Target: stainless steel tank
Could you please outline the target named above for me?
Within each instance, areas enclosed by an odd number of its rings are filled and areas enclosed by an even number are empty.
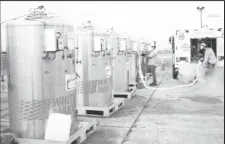
[[[3,54],[3,52],[0,57],[1,63],[1,69],[0,74],[1,72],[1,79],[0,77],[1,83],[1,91],[0,89],[1,94],[4,93],[6,93],[7,95],[8,89],[8,80],[7,76],[8,78],[7,73],[7,68],[8,64],[7,59],[7,54]]]
[[[142,55],[141,57],[140,55],[141,63],[141,67],[143,75],[144,76],[145,76],[146,70],[146,65],[147,65],[145,56],[144,56],[146,53],[146,43],[142,41],[140,44],[140,52]]]
[[[129,42],[129,56],[128,54],[129,58],[129,84],[135,84],[137,83],[136,76],[137,78],[138,68],[138,62],[137,64],[138,60],[137,62],[138,54],[138,41],[134,39],[130,39]]]
[[[79,29],[77,34],[79,39],[77,40],[78,46],[77,53],[78,57],[77,60],[76,69],[78,74],[77,85],[77,105],[82,107],[83,106],[103,107],[111,105],[113,101],[112,92],[112,80],[111,73],[112,63],[112,59],[110,50],[107,50],[107,43],[110,43],[109,36],[106,31],[95,28],[93,26],[90,22],[86,22],[87,26],[84,26]]]
[[[0,43],[1,42],[0,52],[1,56],[0,54],[1,69],[0,74],[1,72],[1,80],[0,78],[1,82],[1,94],[3,93],[7,93],[8,91],[8,86],[7,71],[8,63],[7,58],[8,60],[7,55],[7,44],[6,29],[5,24],[2,24],[1,27],[1,39]]]
[[[128,37],[126,36],[119,35],[114,32],[111,33],[112,40],[113,56],[113,92],[128,92],[129,90],[129,58],[127,53],[128,47]]]
[[[24,138],[43,139],[44,137],[46,124],[50,111],[53,112],[68,114],[72,115],[72,123],[71,132],[75,131],[76,123],[76,118],[75,79],[75,58],[73,42],[74,42],[73,30],[73,26],[58,20],[52,19],[42,19],[36,18],[33,20],[16,20],[8,22],[6,26],[8,40],[8,44],[7,48],[8,52],[8,61],[9,91],[9,120],[10,126],[15,134],[20,138]]]

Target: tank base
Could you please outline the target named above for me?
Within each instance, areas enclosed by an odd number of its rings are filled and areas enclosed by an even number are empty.
[[[134,90],[132,88],[130,92],[113,92],[113,95],[116,100],[118,98],[131,99],[134,94]]]
[[[92,134],[96,129],[97,125],[97,121],[93,120],[94,121],[85,122],[87,121],[79,121],[79,123],[78,130],[70,136],[69,140],[65,142],[57,142],[44,140],[34,139],[25,139],[19,138],[17,139],[19,143],[24,144],[80,144]]]
[[[110,106],[106,107],[91,107],[87,106],[81,107],[82,106],[78,107],[77,108],[77,113],[78,111],[77,115],[84,116],[99,116],[108,117],[120,109],[124,106],[124,99],[114,99],[113,103]]]

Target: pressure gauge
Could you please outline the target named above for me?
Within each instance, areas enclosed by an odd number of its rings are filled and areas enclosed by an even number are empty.
[[[52,52],[48,53],[48,58],[51,60],[55,59],[55,53],[50,53]]]

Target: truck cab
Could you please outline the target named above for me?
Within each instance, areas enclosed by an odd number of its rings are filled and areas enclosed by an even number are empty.
[[[176,79],[178,74],[179,67],[179,63],[183,61],[190,63],[196,63],[201,59],[199,58],[204,58],[204,52],[202,55],[200,48],[200,43],[204,41],[207,45],[207,47],[211,47],[213,50],[217,58],[217,62],[216,67],[224,67],[224,29],[222,28],[214,29],[204,28],[200,28],[202,29],[186,30],[177,30],[173,36],[169,38],[169,41],[172,46],[172,70],[173,78]]]

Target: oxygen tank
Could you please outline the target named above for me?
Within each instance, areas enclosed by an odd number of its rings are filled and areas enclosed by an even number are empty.
[[[135,84],[139,81],[136,81],[136,79],[138,71],[137,72],[138,68],[137,70],[138,65],[137,61],[138,55],[138,41],[133,39],[130,39],[130,43],[129,47],[130,47],[129,64],[129,84]]]
[[[115,34],[117,33],[113,32],[111,34],[112,39],[113,57],[113,92],[128,92],[129,90],[129,58],[127,53],[128,49],[128,37],[120,34]]]
[[[109,38],[109,34],[105,31],[97,27],[89,21],[84,23],[82,27],[78,30],[77,35],[77,40],[78,46],[77,53],[78,57],[76,67],[79,77],[77,80],[77,95],[76,93],[77,101],[77,105],[80,107],[107,107],[113,103],[112,90],[112,77],[111,73],[112,61],[110,49],[107,50],[107,43],[110,43]]]
[[[74,43],[73,26],[55,18],[49,17],[39,9],[36,10],[24,19],[10,21],[6,23],[7,39],[8,66],[9,86],[9,123],[10,127],[18,138],[43,139],[45,134],[45,126],[50,112],[67,114],[72,116],[72,122],[71,133],[75,131],[76,127],[76,118],[75,79],[75,64]]]

